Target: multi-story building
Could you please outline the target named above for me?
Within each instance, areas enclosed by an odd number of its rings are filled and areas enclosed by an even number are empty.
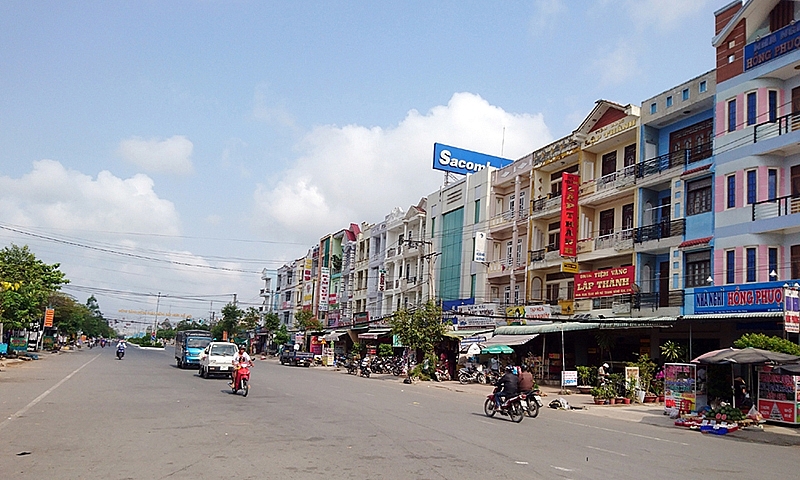
[[[276,285],[276,312],[282,324],[289,328],[293,327],[294,319],[294,314],[302,308],[303,276],[303,269],[305,261],[304,257],[282,266],[277,270]]]
[[[384,293],[388,284],[388,279],[385,265],[387,237],[386,220],[380,222],[372,225],[368,233],[364,233],[364,240],[369,242],[368,268],[366,300],[368,316],[372,318],[379,318],[384,316]]]

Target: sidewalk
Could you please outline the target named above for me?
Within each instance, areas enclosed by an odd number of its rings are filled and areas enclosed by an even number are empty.
[[[592,396],[573,392],[568,395],[562,395],[560,387],[540,386],[545,411],[549,408],[549,402],[560,397],[565,399],[570,406],[579,408],[569,412],[573,414],[600,416],[617,420],[641,423],[684,431],[692,435],[704,435],[698,432],[674,425],[674,420],[664,414],[664,407],[662,403],[635,404],[595,405]],[[759,427],[750,427],[719,437],[742,441],[784,446],[793,446],[800,445],[800,429],[774,424],[764,424]],[[491,385],[473,383],[461,384],[457,381],[445,382],[419,382],[414,385],[445,389],[459,393],[484,396],[492,392]],[[373,380],[401,383],[405,377],[396,377],[390,374],[372,374],[369,380]],[[332,372],[346,374],[344,369],[337,371],[332,367],[312,367]]]

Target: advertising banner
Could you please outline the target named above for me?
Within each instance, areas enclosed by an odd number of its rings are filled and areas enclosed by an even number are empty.
[[[311,306],[313,302],[314,290],[314,283],[311,279],[303,284],[303,291],[302,304],[304,307]]]
[[[320,267],[320,276],[319,297],[320,301],[319,304],[319,311],[327,311],[328,307],[328,298],[329,290],[328,292],[330,277],[330,269],[327,267]]]
[[[689,400],[693,411],[696,407],[696,394],[697,390],[696,379],[696,366],[691,364],[668,363],[664,365],[664,395],[665,407],[670,408],[680,407],[682,400]]]
[[[579,175],[567,173],[562,173],[562,184],[560,238],[559,252],[562,257],[577,257],[577,230],[578,208],[578,197],[580,186],[580,179]]]
[[[368,324],[369,322],[369,312],[358,312],[353,314],[353,320],[354,324]]]
[[[55,310],[51,308],[47,308],[45,312],[44,322],[44,326],[45,328],[49,328],[53,327],[54,311]]]
[[[768,370],[759,371],[758,400],[758,410],[765,419],[792,424],[799,423],[798,410],[800,406],[798,395],[798,383],[800,383],[800,376],[780,374],[775,374]],[[767,369],[770,367],[762,367]]]
[[[575,298],[583,298],[604,297],[616,295],[633,293],[632,287],[634,283],[635,268],[631,266],[594,271],[575,274],[574,286],[575,290],[574,294]]]
[[[304,266],[303,281],[306,282],[311,281],[312,275],[313,259],[309,256],[307,256],[304,262]]]
[[[385,291],[386,279],[386,272],[382,269],[379,274],[378,289],[378,291],[382,292]]]
[[[457,314],[455,316],[456,327],[459,329],[469,329],[485,327],[494,327],[497,325],[505,325],[506,323],[500,306],[496,304],[478,304],[476,305],[461,305],[456,307]]]
[[[561,371],[561,383],[562,387],[577,387],[578,383],[578,376],[577,371]]]
[[[512,160],[502,158],[471,151],[449,146],[442,144],[434,143],[433,169],[459,174],[470,174],[482,170],[488,166],[496,168],[501,168],[511,164]]]
[[[797,290],[789,288],[784,288],[784,330],[789,333],[800,333],[800,292]]]
[[[10,337],[9,349],[13,351],[23,351],[21,352],[27,351],[28,341],[25,337]]]
[[[475,248],[473,261],[478,262],[486,262],[486,248],[485,250],[486,242],[486,232],[475,232]]]
[[[695,313],[738,313],[761,312],[784,312],[783,287],[784,282],[764,282],[758,283],[695,288],[694,301]]]

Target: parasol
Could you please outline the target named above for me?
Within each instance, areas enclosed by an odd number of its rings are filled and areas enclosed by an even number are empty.
[[[506,345],[491,345],[482,349],[480,353],[483,354],[510,354],[515,353],[513,349]]]

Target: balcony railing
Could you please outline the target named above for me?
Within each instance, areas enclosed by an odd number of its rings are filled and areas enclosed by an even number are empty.
[[[684,290],[669,290],[666,299],[662,299],[660,292],[640,293],[632,295],[633,308],[640,310],[643,308],[656,309],[660,307],[683,307],[685,299]]]
[[[685,232],[685,219],[679,219],[669,222],[662,222],[646,226],[639,227],[635,229],[634,238],[634,243],[641,243],[653,240],[657,240],[674,236],[683,235]]]
[[[540,250],[535,250],[530,252],[530,262],[540,261],[544,260],[547,249],[538,249]]]
[[[559,193],[555,195],[551,194],[549,197],[541,198],[537,199],[532,202],[532,212],[534,213],[543,211],[548,210],[552,208],[560,207],[561,203],[561,194]]]
[[[771,200],[760,201],[752,204],[752,221],[767,219],[799,213],[800,213],[800,195],[794,195],[781,197]]]
[[[756,125],[754,129],[754,135],[753,139],[754,143],[779,136],[800,129],[800,114],[792,113],[775,119],[774,121],[770,121]]]
[[[713,152],[713,143],[704,143],[688,149],[677,150],[643,161],[636,165],[636,177],[641,178],[658,174],[662,172],[676,167],[683,166],[711,157]]]

